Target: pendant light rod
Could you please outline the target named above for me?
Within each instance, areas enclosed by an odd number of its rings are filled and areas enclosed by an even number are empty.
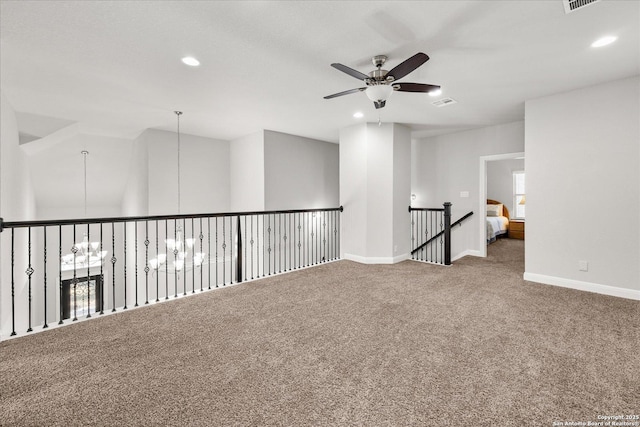
[[[80,152],[83,156],[84,181],[84,214],[86,218],[87,216],[87,155],[90,153],[86,150],[84,150]]]
[[[178,140],[177,159],[177,174],[178,196],[178,214],[181,214],[181,189],[180,174],[181,176],[180,169],[180,150],[181,146],[180,133],[180,117],[183,113],[180,111],[174,111],[177,117],[177,136]]]

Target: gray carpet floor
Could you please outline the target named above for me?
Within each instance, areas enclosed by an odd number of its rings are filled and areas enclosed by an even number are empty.
[[[490,246],[487,259],[464,257],[449,268],[408,261],[393,265],[366,265],[341,261],[68,326],[0,343],[0,425],[59,426],[113,425],[194,426],[552,426],[554,422],[598,421],[598,416],[640,413],[640,302],[522,281],[524,242],[504,239]]]

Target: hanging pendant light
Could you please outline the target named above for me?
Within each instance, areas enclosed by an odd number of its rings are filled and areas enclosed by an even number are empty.
[[[175,272],[188,271],[194,268],[201,267],[205,262],[205,252],[193,252],[195,244],[195,239],[191,238],[185,238],[183,229],[181,224],[177,224],[175,232],[175,238],[169,238],[165,239],[165,243],[167,250],[173,253],[173,261],[168,263],[166,254],[159,253],[156,258],[150,260],[149,264],[152,269],[171,272]],[[180,117],[183,113],[180,111],[174,111],[177,118],[177,184],[178,188],[177,195],[177,205],[178,215],[181,215],[181,158]],[[191,251],[192,255],[188,256]]]
[[[75,242],[70,254],[63,255],[61,259],[63,266],[63,270],[86,267],[99,266],[109,251],[99,250],[102,246],[100,241],[94,241],[90,242],[88,234],[85,232],[82,242]],[[84,217],[87,218],[87,156],[89,153],[86,149],[80,152],[83,156],[83,168],[84,212]]]

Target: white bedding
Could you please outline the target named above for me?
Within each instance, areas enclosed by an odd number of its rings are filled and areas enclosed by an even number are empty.
[[[497,217],[486,217],[487,223],[487,241],[491,242],[495,241],[498,235],[506,234],[508,229],[509,219],[503,216]]]

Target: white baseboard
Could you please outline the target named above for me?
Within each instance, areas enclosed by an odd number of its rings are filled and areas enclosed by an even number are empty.
[[[458,254],[452,258],[452,262],[462,258],[466,256],[471,256],[482,257],[482,255],[480,251],[476,250],[466,250]]]
[[[344,253],[343,259],[354,261],[363,264],[393,264],[401,262],[410,258],[410,254],[404,254],[393,257],[363,257],[358,255],[348,254]]]
[[[640,300],[640,290],[636,290],[611,286],[557,277],[525,272],[523,276],[523,280],[534,282],[568,288],[601,294],[617,297],[635,300]]]

